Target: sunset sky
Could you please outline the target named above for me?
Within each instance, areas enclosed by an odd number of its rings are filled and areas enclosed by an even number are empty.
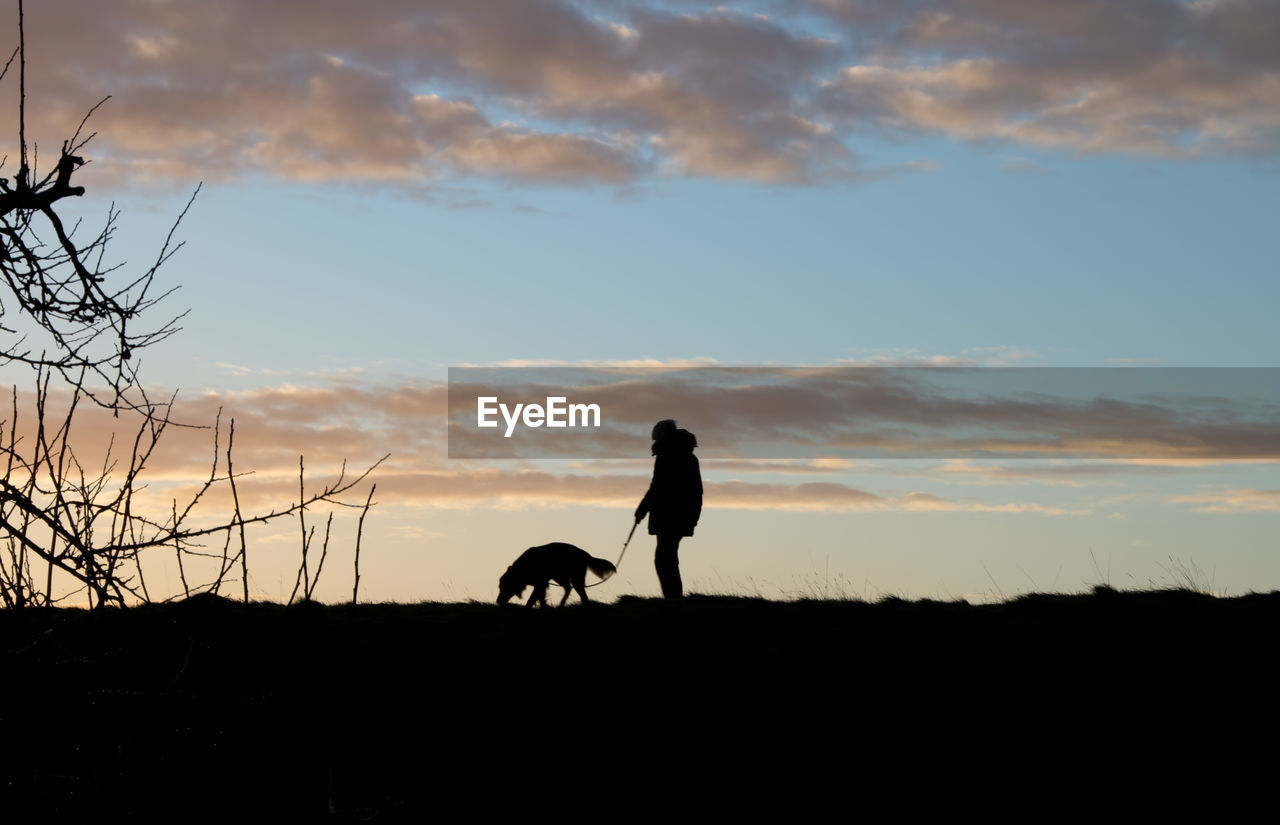
[[[220,0],[41,0],[27,3],[27,133],[46,164],[95,102],[86,166],[74,178],[88,193],[64,209],[99,225],[113,201],[123,212],[111,252],[127,273],[149,265],[198,181],[204,184],[177,236],[187,244],[161,272],[179,290],[156,309],[156,325],[189,308],[180,334],[141,354],[142,376],[155,395],[178,391],[179,418],[196,424],[236,418],[236,469],[255,470],[251,503],[266,510],[296,494],[298,454],[317,483],[386,455],[362,544],[362,599],[494,599],[498,574],[527,546],[564,540],[615,561],[652,468],[647,438],[636,440],[633,461],[448,460],[445,447],[445,370],[462,365],[684,365],[1279,366],[1280,5],[1262,0],[785,0],[739,3],[560,0]],[[1096,459],[704,460],[705,508],[696,535],[680,547],[686,589],[711,592],[987,599],[1031,590],[1197,583],[1228,594],[1280,588],[1280,469],[1275,461],[1122,455]],[[253,531],[252,594],[287,599],[298,549],[297,521]],[[212,432],[180,431],[154,464],[153,491],[166,496],[208,476]],[[618,576],[593,595],[658,594],[651,537],[636,536]],[[321,596],[350,597],[354,514],[339,512]],[[17,78],[0,81],[1,175],[15,175]],[[16,1],[4,0],[3,51],[17,46]],[[105,446],[109,423],[85,420],[86,452]],[[716,422],[691,421],[675,406],[664,413],[711,439]],[[30,375],[9,367],[3,377],[24,391]]]

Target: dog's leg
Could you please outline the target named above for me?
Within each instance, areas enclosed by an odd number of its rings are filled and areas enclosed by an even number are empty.
[[[558,606],[563,607],[567,601],[571,591],[570,585],[561,584],[564,589],[564,594],[561,601]]]

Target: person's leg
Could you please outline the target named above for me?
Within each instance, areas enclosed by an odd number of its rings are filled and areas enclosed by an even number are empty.
[[[655,566],[664,597],[669,598],[681,598],[683,594],[682,585],[678,564],[678,547],[682,536],[674,534],[659,534],[657,538],[657,546],[655,558]]]

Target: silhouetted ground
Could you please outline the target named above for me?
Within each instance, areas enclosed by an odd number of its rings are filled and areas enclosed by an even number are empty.
[[[1116,593],[1102,588],[1091,595],[1035,595],[998,605],[930,602],[773,602],[749,598],[693,597],[677,603],[627,597],[615,604],[540,610],[474,604],[246,606],[216,599],[97,612],[45,610],[0,613],[0,733],[5,822],[35,821],[98,813],[191,818],[258,814],[374,820],[541,809],[552,815],[608,816],[647,810],[724,816],[782,807],[847,819],[872,810],[986,812],[1030,798],[1045,808],[1116,798],[1176,802],[1185,794],[1210,795],[1219,814],[1273,782],[1277,679],[1272,675],[1280,593],[1218,599],[1182,591]],[[1265,760],[1249,755],[1253,744],[1263,745]]]

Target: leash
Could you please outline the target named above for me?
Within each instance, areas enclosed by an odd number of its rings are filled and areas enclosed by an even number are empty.
[[[640,521],[636,520],[633,524],[626,540],[624,544],[617,563],[616,562],[615,567],[619,567],[629,544]]]
[[[637,526],[639,525],[640,521],[633,522],[633,524],[626,540],[623,546],[622,551],[615,566],[615,571],[621,564],[622,560],[625,555],[628,546],[633,537]],[[587,588],[597,586],[604,583],[608,579],[606,578],[583,587]]]

